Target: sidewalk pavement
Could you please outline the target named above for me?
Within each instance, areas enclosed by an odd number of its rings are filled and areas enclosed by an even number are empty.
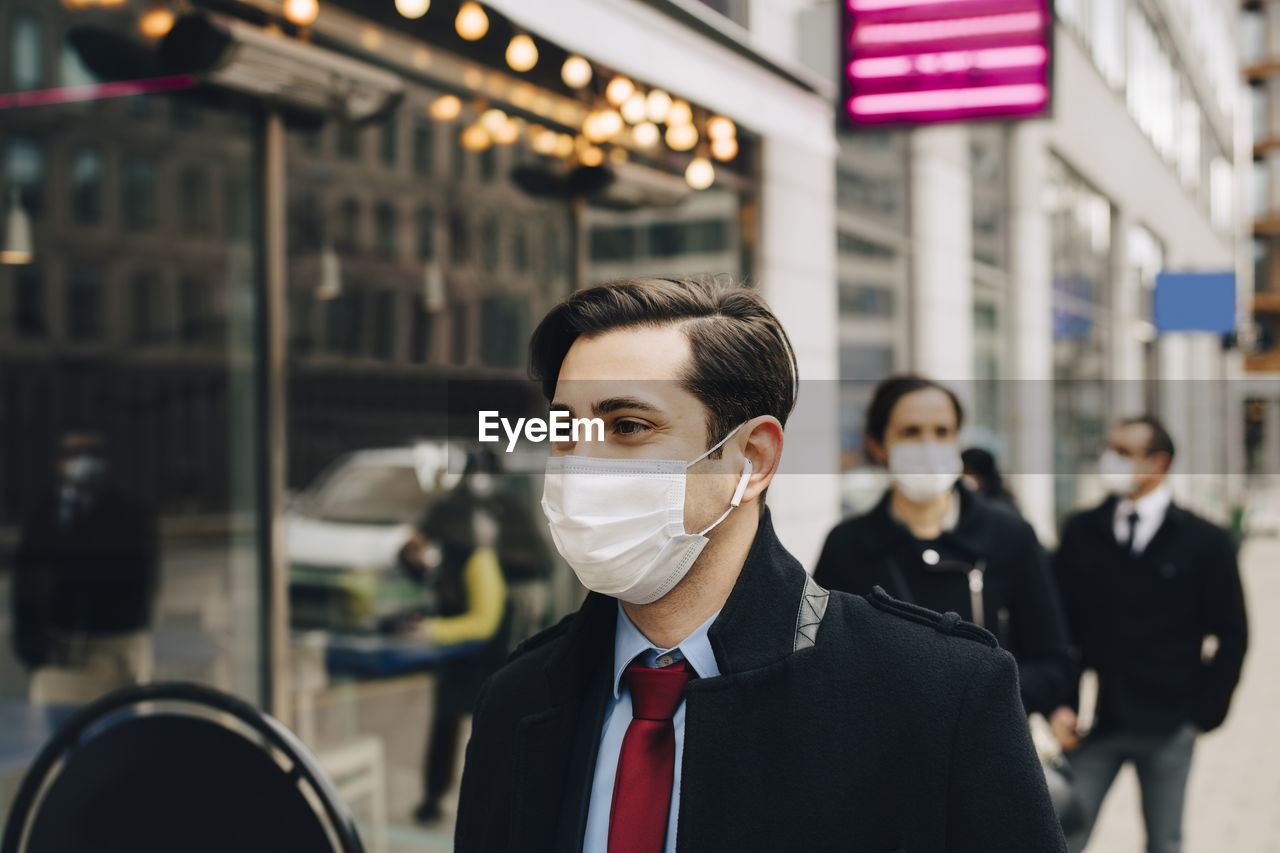
[[[1224,727],[1200,739],[1195,756],[1188,797],[1183,853],[1280,853],[1280,622],[1275,615],[1280,609],[1280,538],[1260,538],[1247,540],[1240,556],[1249,617],[1250,643],[1241,683]],[[1146,848],[1136,776],[1131,767],[1126,767],[1109,794],[1087,853],[1142,853]]]

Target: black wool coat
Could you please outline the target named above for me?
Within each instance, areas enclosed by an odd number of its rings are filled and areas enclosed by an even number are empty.
[[[1064,527],[1053,563],[1074,640],[1079,644],[1080,667],[1097,670],[1099,687],[1095,731],[1166,733],[1189,721],[1205,733],[1223,724],[1241,673],[1247,645],[1247,618],[1234,545],[1225,531],[1175,504],[1171,505],[1161,526],[1140,556],[1129,556],[1115,538],[1114,517],[1117,501],[1113,496],[1099,506],[1070,517]],[[1202,655],[1206,636],[1217,637],[1216,654],[1207,661]]]
[[[715,851],[862,851],[872,853],[1049,853],[1065,849],[1021,709],[1014,662],[981,628],[873,593],[870,599],[820,589],[778,541],[766,513],[735,587],[708,635],[722,675],[693,681],[688,685],[677,847],[683,853]],[[582,846],[595,760],[610,686],[616,606],[613,599],[592,593],[578,612],[523,645],[485,685],[475,714],[460,797],[455,849],[459,851],[578,851]]]
[[[1070,697],[1073,668],[1063,610],[1050,572],[1048,557],[1030,525],[1018,515],[959,486],[960,516],[954,529],[931,541],[918,540],[891,514],[889,492],[871,512],[842,522],[830,533],[815,570],[814,579],[825,588],[865,595],[880,585],[893,596],[941,612],[955,612],[965,619],[974,619],[969,580],[964,571],[938,570],[949,566],[972,567],[980,560],[985,567],[982,594],[985,625],[1018,662],[1022,698],[1027,711],[1049,714]],[[922,557],[930,549],[941,556],[939,563],[930,566]]]

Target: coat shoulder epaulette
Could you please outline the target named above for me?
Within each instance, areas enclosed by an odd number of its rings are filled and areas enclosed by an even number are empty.
[[[556,624],[547,628],[520,642],[507,658],[508,662],[512,661],[528,652],[540,647],[548,643],[567,632],[570,625],[577,613],[575,612],[564,617]]]
[[[868,601],[879,610],[933,628],[942,634],[960,637],[981,643],[994,648],[998,647],[998,639],[991,633],[978,625],[962,620],[955,612],[939,613],[920,606],[893,598],[882,588],[877,585],[867,597]]]

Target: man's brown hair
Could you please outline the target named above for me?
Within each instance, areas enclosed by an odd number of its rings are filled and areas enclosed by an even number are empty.
[[[721,284],[713,280],[676,278],[644,278],[607,283],[579,291],[555,306],[535,329],[530,342],[530,376],[540,382],[548,402],[553,398],[562,362],[576,338],[629,327],[679,324],[690,344],[693,358],[680,382],[707,408],[707,445],[713,445],[739,424],[757,416],[771,415],[784,425],[794,406],[799,382],[795,352],[781,324],[758,293],[744,287]]]

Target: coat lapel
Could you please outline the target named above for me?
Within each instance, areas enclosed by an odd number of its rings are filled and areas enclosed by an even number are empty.
[[[557,656],[548,662],[545,672],[552,704],[522,718],[517,725],[515,768],[517,797],[512,825],[520,828],[511,849],[534,851],[581,849],[601,724],[605,708],[616,609],[613,600],[593,594],[585,601]]]

